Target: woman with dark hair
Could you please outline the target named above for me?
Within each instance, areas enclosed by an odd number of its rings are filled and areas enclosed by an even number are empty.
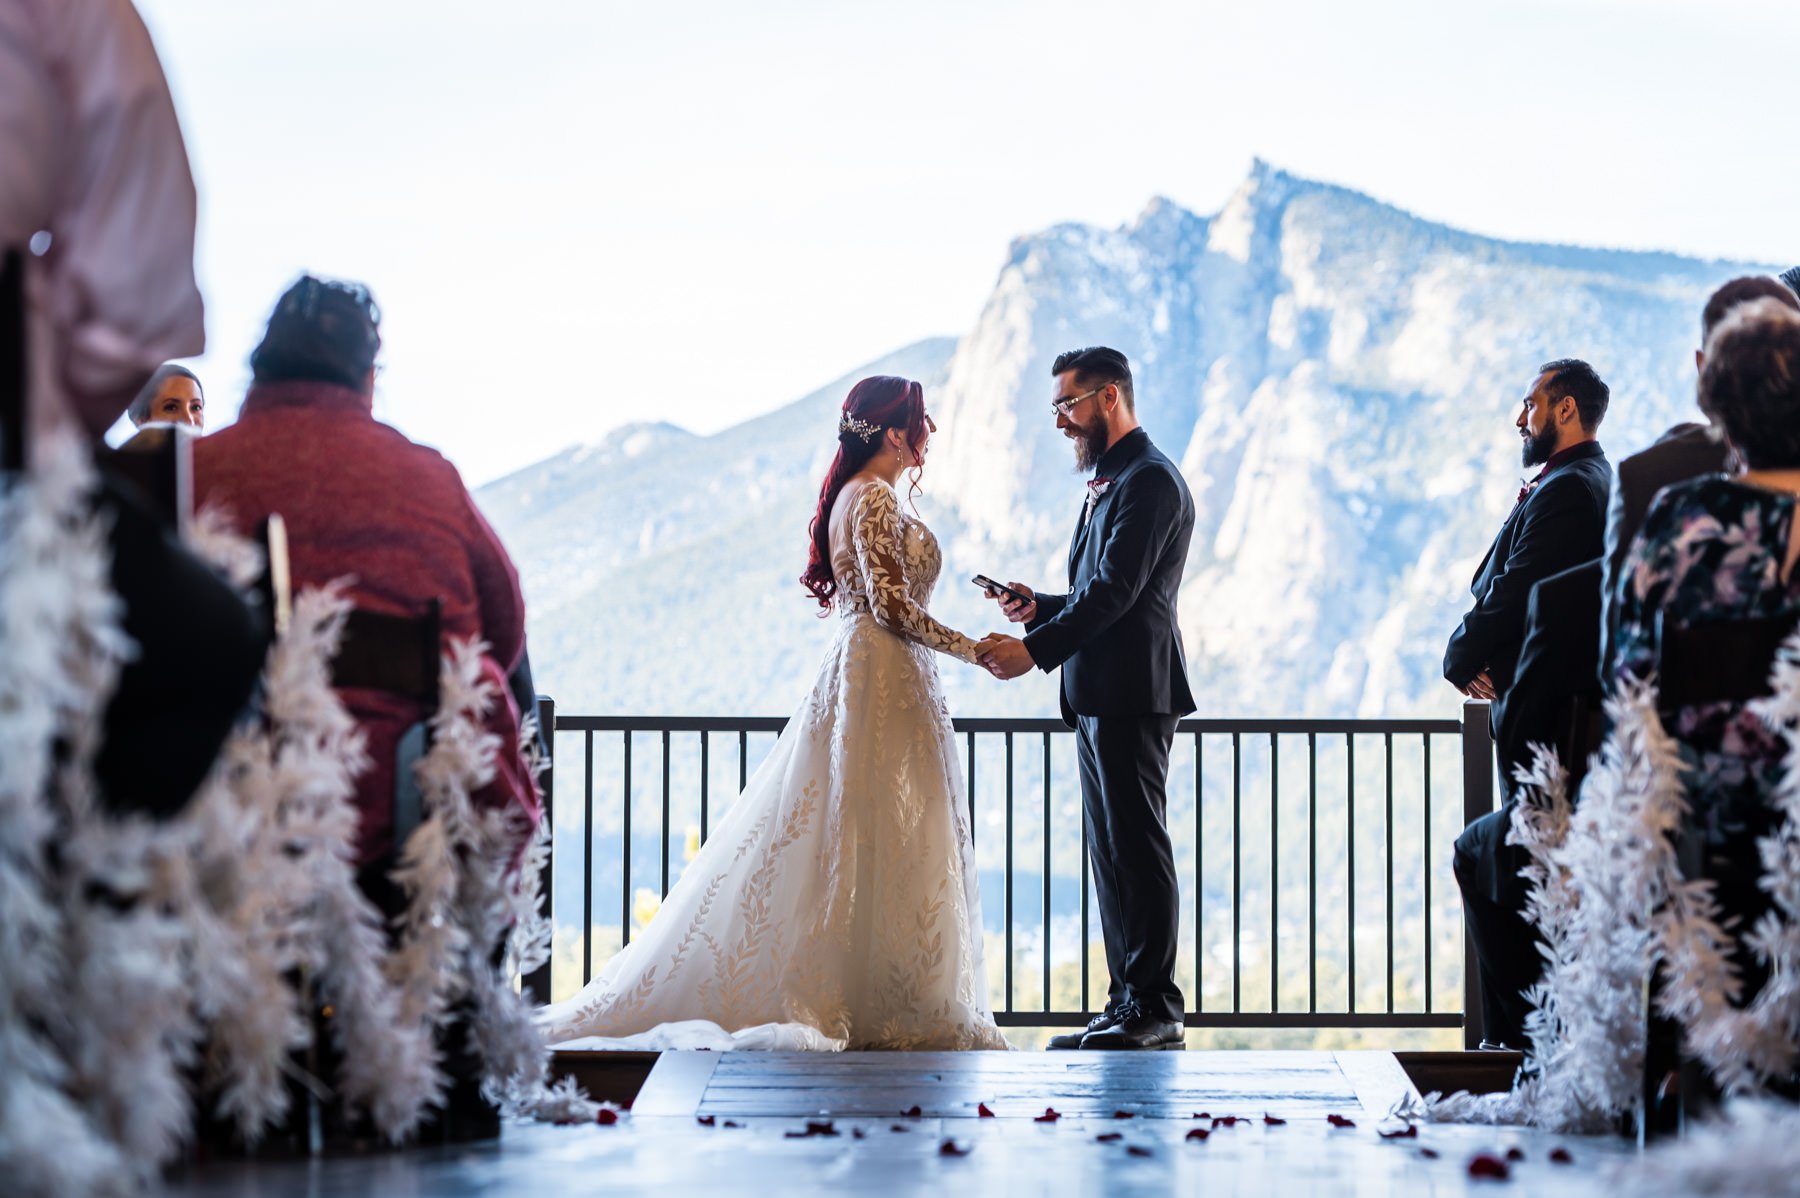
[[[1800,313],[1772,298],[1739,304],[1720,323],[1705,345],[1699,388],[1699,405],[1722,435],[1736,470],[1672,485],[1658,492],[1631,547],[1618,583],[1619,633],[1611,669],[1614,678],[1649,679],[1660,671],[1660,644],[1668,631],[1763,620],[1772,628],[1800,616],[1796,514],[1800,509]],[[1688,769],[1682,782],[1702,833],[1707,872],[1723,910],[1745,916],[1746,927],[1769,902],[1761,891],[1756,840],[1770,831],[1779,812],[1772,799],[1783,778],[1787,748],[1782,735],[1742,701],[1677,704],[1664,716]],[[1733,955],[1748,994],[1754,994],[1768,968],[1740,945]],[[1751,670],[1761,680],[1774,663],[1766,660],[1710,662],[1716,670]]]
[[[127,414],[135,428],[151,423],[169,423],[186,424],[197,430],[204,429],[204,392],[198,376],[186,367],[170,362],[159,367],[140,390],[127,410]]]
[[[815,682],[770,754],[646,927],[577,996],[544,1009],[540,1017],[553,1042],[591,1036],[616,1047],[952,1050],[1007,1047],[988,1006],[977,886],[958,751],[936,672],[936,652],[974,664],[985,646],[935,621],[925,608],[942,565],[937,541],[923,523],[904,510],[895,488],[903,472],[922,470],[933,429],[918,382],[886,376],[862,380],[849,392],[838,423],[838,450],[821,486],[802,583],[825,611],[836,610],[840,626]]]

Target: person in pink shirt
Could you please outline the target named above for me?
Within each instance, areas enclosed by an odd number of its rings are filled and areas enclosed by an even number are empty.
[[[129,0],[9,0],[0,6],[0,251],[17,250],[25,261],[32,428],[39,430],[71,419],[95,439],[118,418],[153,371],[165,360],[197,356],[204,348],[204,308],[194,275],[197,193],[169,89],[148,32]]]
[[[531,827],[541,814],[519,747],[519,712],[505,682],[524,650],[524,604],[515,567],[449,461],[372,416],[375,363],[380,347],[379,313],[366,287],[303,276],[282,296],[250,361],[254,378],[235,423],[194,443],[196,502],[221,507],[236,528],[248,534],[273,512],[286,522],[295,590],[345,579],[356,607],[388,615],[419,616],[433,597],[441,601],[443,634],[447,640],[478,637],[487,647],[481,665],[495,692],[488,728],[502,739],[494,782],[475,797],[480,804],[510,807]],[[396,847],[393,803],[399,738],[422,714],[414,704],[385,692],[345,690],[342,698],[365,732],[373,764],[359,781],[360,861],[370,882]]]

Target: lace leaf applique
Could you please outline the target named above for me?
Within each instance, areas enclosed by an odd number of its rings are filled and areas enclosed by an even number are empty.
[[[906,531],[895,492],[882,483],[869,483],[857,495],[850,523],[855,558],[862,577],[863,595],[877,624],[896,635],[972,663],[976,658],[974,641],[933,619],[909,590],[905,565]]]

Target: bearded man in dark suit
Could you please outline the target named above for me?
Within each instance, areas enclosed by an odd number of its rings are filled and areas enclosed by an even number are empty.
[[[1523,401],[1516,423],[1523,441],[1523,464],[1542,468],[1524,487],[1471,584],[1476,603],[1448,642],[1444,676],[1466,696],[1496,702],[1491,715],[1507,801],[1499,810],[1474,821],[1457,840],[1453,867],[1464,897],[1465,917],[1479,964],[1483,1014],[1489,1042],[1522,1046],[1527,1005],[1516,983],[1536,960],[1530,932],[1521,915],[1516,853],[1503,843],[1513,809],[1511,770],[1526,759],[1528,738],[1542,738],[1555,719],[1552,711],[1511,693],[1533,601],[1548,613],[1567,588],[1592,586],[1598,601],[1598,572],[1563,574],[1600,557],[1612,473],[1595,435],[1608,407],[1609,389],[1586,362],[1565,358],[1543,365]],[[1563,628],[1598,638],[1597,606],[1590,603],[1579,628]]]
[[[1108,1002],[1084,1031],[1054,1037],[1049,1048],[1160,1049],[1184,1046],[1184,999],[1174,979],[1180,899],[1166,820],[1166,782],[1170,747],[1179,717],[1194,710],[1176,615],[1177,596],[1195,521],[1194,503],[1179,471],[1137,424],[1129,363],[1117,350],[1099,347],[1065,352],[1052,365],[1057,426],[1075,443],[1077,470],[1094,470],[1071,546],[1067,594],[1038,593],[1016,581],[1008,585],[1022,600],[994,591],[1010,620],[1027,625],[1025,638],[1002,637],[982,661],[999,678],[1017,677],[1030,669],[1061,670],[1060,703],[1065,722],[1076,730],[1089,853],[1109,972]]]

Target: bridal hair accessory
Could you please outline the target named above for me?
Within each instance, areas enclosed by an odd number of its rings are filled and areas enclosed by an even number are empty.
[[[841,417],[838,427],[840,434],[848,432],[854,434],[866,444],[872,441],[881,431],[880,426],[853,416],[845,412]]]

